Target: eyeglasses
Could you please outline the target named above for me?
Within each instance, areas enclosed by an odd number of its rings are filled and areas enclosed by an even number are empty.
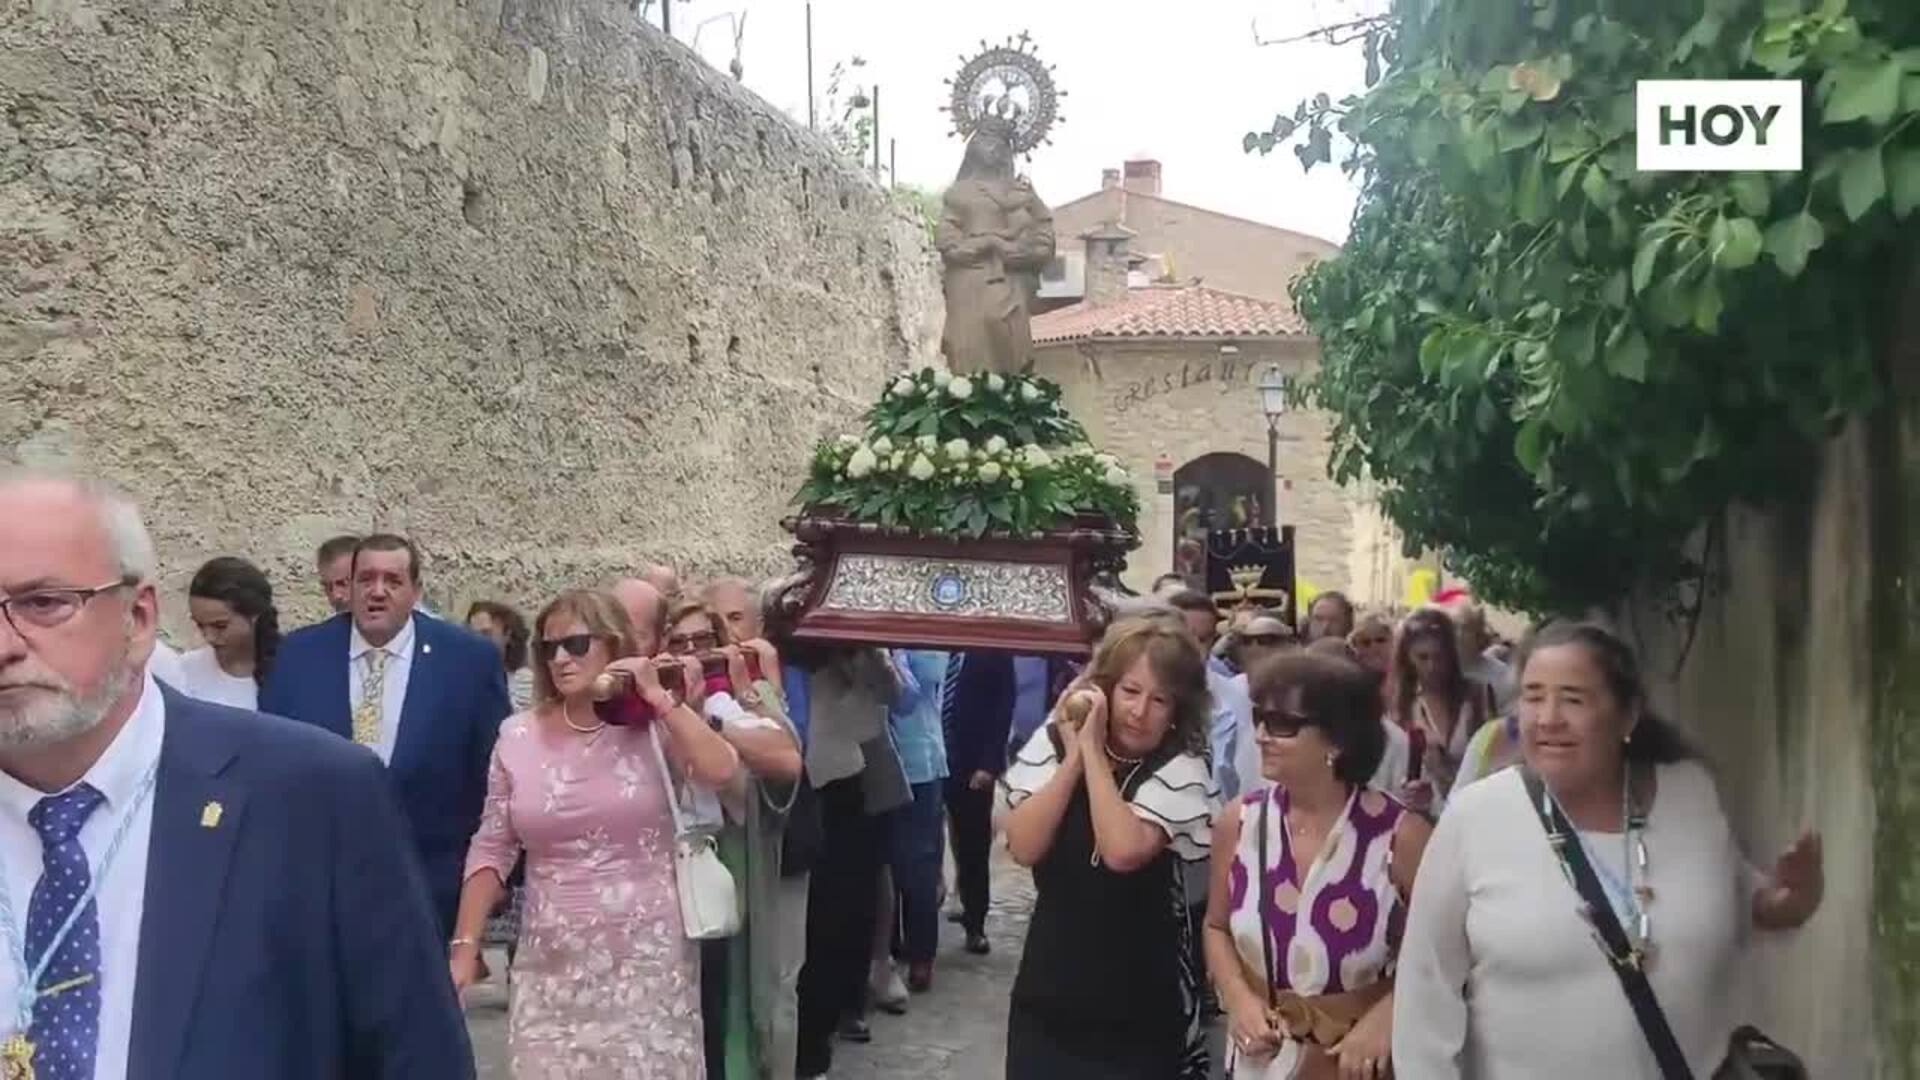
[[[585,657],[590,650],[595,640],[594,635],[583,633],[551,639],[542,639],[536,643],[536,651],[539,658],[543,663],[551,662],[561,649],[576,659]]]
[[[684,635],[672,635],[667,638],[666,643],[668,651],[678,654],[713,649],[718,646],[718,636],[711,631]]]
[[[0,599],[0,610],[16,633],[25,634],[28,627],[38,630],[53,629],[69,621],[98,595],[137,585],[138,578],[124,578],[89,588],[43,588]]]
[[[1259,729],[1270,736],[1291,738],[1296,736],[1305,728],[1313,725],[1312,718],[1306,714],[1292,710],[1267,708],[1256,706],[1253,710],[1253,720]]]

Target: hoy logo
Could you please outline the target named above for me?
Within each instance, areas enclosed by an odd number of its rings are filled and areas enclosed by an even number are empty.
[[[1803,111],[1802,84],[1796,80],[1640,80],[1636,85],[1636,167],[1642,171],[1799,171],[1802,167]]]

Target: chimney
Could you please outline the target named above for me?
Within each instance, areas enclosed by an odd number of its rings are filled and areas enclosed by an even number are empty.
[[[1102,170],[1102,181],[1101,186],[1102,190],[1109,190],[1119,187],[1121,183],[1121,171],[1116,168],[1107,168]]]
[[[1134,159],[1124,162],[1124,176],[1123,187],[1129,192],[1157,196],[1161,193],[1162,166],[1159,161],[1151,159]]]
[[[1091,306],[1101,306],[1124,300],[1129,292],[1130,240],[1135,235],[1133,231],[1114,223],[1106,223],[1080,235],[1085,245],[1085,302]]]

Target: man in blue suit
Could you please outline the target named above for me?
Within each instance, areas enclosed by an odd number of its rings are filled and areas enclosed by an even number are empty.
[[[993,834],[992,817],[997,781],[1007,768],[1009,735],[1018,696],[1013,657],[1001,653],[967,652],[951,654],[942,693],[942,720],[949,773],[945,783],[944,799],[961,907],[959,921],[965,933],[965,949],[981,956],[991,951],[984,927],[990,900],[990,860]]]
[[[495,646],[465,627],[416,612],[421,582],[421,555],[410,541],[388,533],[361,539],[354,553],[349,612],[290,634],[284,640],[259,698],[260,710],[318,726],[373,749],[386,764],[409,824],[444,936],[452,933],[468,845],[477,827],[485,797],[491,754],[501,721],[512,711],[505,675]]]
[[[0,943],[0,1068],[49,1080],[168,1080],[209,1077],[271,1077],[277,1080],[471,1080],[475,1069],[423,881],[400,833],[400,813],[373,754],[291,722],[194,701],[160,687],[147,672],[157,622],[153,546],[132,504],[86,481],[22,472],[0,473]],[[39,992],[22,997],[16,989],[30,978]]]

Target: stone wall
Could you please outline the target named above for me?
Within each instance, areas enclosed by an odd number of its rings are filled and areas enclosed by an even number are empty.
[[[1903,1078],[1920,1076],[1920,752],[1920,406],[1920,273],[1915,273],[1902,302],[1887,305],[1900,322],[1886,366],[1890,403],[1868,420],[1856,422],[1823,449],[1811,491],[1767,512],[1736,510],[1723,521],[1715,544],[1719,584],[1702,608],[1697,625],[1647,600],[1633,606],[1624,622],[1640,639],[1661,705],[1699,739],[1715,767],[1723,802],[1750,858],[1764,869],[1806,825],[1824,834],[1827,892],[1823,911],[1800,933],[1761,944],[1753,980],[1755,1022],[1801,1052],[1813,1077]]]
[[[1084,424],[1096,445],[1122,458],[1140,486],[1142,547],[1130,557],[1126,583],[1144,592],[1154,578],[1172,567],[1174,497],[1156,492],[1153,466],[1164,452],[1177,468],[1207,453],[1241,453],[1264,466],[1268,452],[1265,420],[1256,387],[1261,370],[1274,361],[1298,377],[1317,366],[1317,347],[1311,340],[1238,340],[1236,353],[1221,354],[1221,342],[1210,340],[1146,341],[1048,345],[1036,350],[1035,372],[1063,385],[1065,406]],[[1326,476],[1328,419],[1315,412],[1298,412],[1282,418],[1278,471],[1284,487],[1278,505],[1282,523],[1296,526],[1297,574],[1321,589],[1349,587],[1358,507],[1353,499]]]
[[[239,552],[268,568],[294,621],[318,610],[309,553],[338,530],[408,531],[427,549],[430,596],[445,607],[488,593],[531,604],[565,584],[597,582],[646,559],[672,559],[691,572],[771,569],[784,561],[778,524],[817,435],[848,423],[890,370],[936,355],[940,300],[921,226],[805,130],[633,17],[622,0],[37,0],[0,7],[0,364],[0,457],[78,461],[130,487],[146,506],[163,555],[169,627],[184,630],[184,583],[203,558]]]
[[[1769,514],[1737,509],[1722,526],[1725,586],[1708,600],[1697,623],[1649,601],[1637,605],[1623,625],[1639,639],[1660,707],[1698,739],[1711,760],[1727,813],[1752,863],[1765,869],[1805,826],[1818,827],[1824,835],[1828,890],[1823,911],[1800,933],[1761,941],[1757,953],[1755,1023],[1802,1052],[1816,1077],[1869,1077],[1874,1044],[1872,878],[1874,859],[1873,754],[1868,733],[1873,703],[1871,608],[1873,572],[1867,514],[1870,469],[1864,426],[1856,426],[1827,451],[1817,495]]]

